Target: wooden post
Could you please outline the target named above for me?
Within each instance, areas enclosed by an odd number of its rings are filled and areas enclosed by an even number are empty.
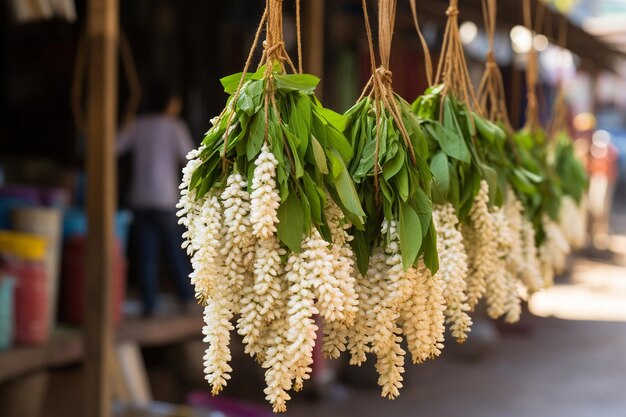
[[[87,114],[87,208],[88,224],[87,263],[84,335],[85,359],[84,363],[85,387],[84,403],[85,417],[111,417],[111,398],[109,384],[109,354],[113,339],[110,309],[112,273],[113,269],[114,215],[116,204],[116,172],[114,144],[116,134],[117,98],[118,82],[117,77],[118,23],[118,0],[88,0],[87,43],[89,52]]]
[[[305,72],[315,75],[323,79],[324,73],[324,20],[325,0],[309,0],[306,12],[306,27]],[[322,89],[318,88],[316,92],[318,98],[322,99]]]

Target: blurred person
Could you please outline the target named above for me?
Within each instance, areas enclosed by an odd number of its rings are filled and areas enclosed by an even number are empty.
[[[592,240],[593,246],[599,249],[606,249],[608,245],[608,240],[610,233],[610,220],[614,193],[618,175],[618,165],[619,153],[617,149],[611,142],[611,136],[607,131],[599,130],[593,134],[588,157],[588,168],[590,177],[589,190],[589,209]]]
[[[178,186],[180,181],[181,166],[186,162],[186,155],[194,146],[188,128],[179,117],[182,109],[182,101],[172,88],[164,84],[156,83],[149,90],[150,107],[147,113],[140,116],[126,126],[119,135],[116,149],[119,156],[129,152],[133,159],[133,166],[129,202],[133,212],[133,229],[135,240],[136,271],[140,287],[144,315],[149,316],[153,315],[157,308],[160,254],[162,250],[179,300],[185,309],[192,306],[195,297],[188,277],[192,267],[182,247],[182,231],[177,221],[175,206],[179,198]]]

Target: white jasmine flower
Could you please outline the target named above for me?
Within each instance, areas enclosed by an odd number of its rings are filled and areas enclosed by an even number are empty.
[[[370,351],[369,341],[371,337],[371,330],[369,326],[369,313],[372,309],[376,300],[373,296],[374,289],[378,282],[383,277],[379,273],[376,265],[370,259],[370,264],[367,276],[363,276],[357,272],[356,285],[356,290],[359,300],[359,307],[352,326],[348,327],[348,341],[347,348],[350,353],[350,364],[359,366],[367,360],[367,355]]]
[[[268,321],[275,319],[279,306],[286,301],[281,298],[282,284],[282,272],[281,255],[285,253],[284,249],[280,248],[278,241],[273,234],[268,238],[257,241],[256,252],[256,257],[254,263],[254,289],[260,308],[259,312]]]
[[[204,146],[189,152],[187,156],[188,161],[186,165],[183,169],[183,177],[179,187],[180,191],[180,199],[176,206],[178,210],[176,214],[179,218],[178,223],[184,225],[185,230],[182,236],[183,240],[182,248],[186,250],[188,255],[192,257],[194,250],[192,244],[197,235],[195,228],[196,218],[198,216],[202,206],[202,202],[198,201],[195,190],[190,190],[191,181],[193,174],[202,163],[199,157],[204,148]]]
[[[305,268],[310,277],[311,282],[313,286],[317,300],[317,307],[322,317],[328,321],[343,321],[345,318],[345,312],[343,296],[338,278],[335,274],[335,260],[336,256],[331,253],[329,249],[330,244],[324,240],[315,228],[310,237],[307,237],[303,240],[302,249],[303,258],[306,263]]]
[[[567,257],[571,251],[571,247],[564,236],[559,225],[552,220],[545,214],[542,220],[545,234],[545,239],[540,251],[541,266],[544,276],[544,286],[552,286],[554,278],[554,273],[562,273],[566,267]]]
[[[536,243],[534,226],[530,220],[523,216],[522,219],[522,244],[524,264],[525,266],[522,271],[521,281],[531,294],[540,290],[543,286],[544,276],[538,254]]]
[[[401,336],[401,329],[394,325],[392,332],[392,339],[387,350],[377,355],[376,369],[379,375],[378,384],[382,387],[381,396],[393,399],[399,396],[399,390],[402,386],[404,367],[404,360],[405,352],[401,347],[402,338]]]
[[[337,359],[340,357],[341,353],[347,350],[348,342],[348,338],[350,333],[350,329],[345,322],[333,321],[324,321],[322,328],[324,336],[323,339],[322,351],[325,358],[332,359]],[[356,323],[356,313],[353,321],[351,327],[354,327]]]
[[[576,202],[571,196],[564,196],[561,201],[561,208],[559,214],[559,225],[564,236],[572,248],[578,249],[583,247],[585,244],[587,236],[587,215],[584,202],[579,205]]]
[[[505,281],[508,287],[506,291],[507,297],[505,301],[504,316],[505,323],[515,323],[519,321],[522,312],[520,292],[519,289],[519,281],[514,277],[510,271],[505,270]]]
[[[278,163],[275,157],[266,144],[264,144],[260,153],[255,162],[255,167],[252,185],[250,217],[254,235],[262,239],[268,239],[276,233],[276,226],[279,221],[277,216],[277,212],[280,205],[280,198],[276,183],[276,168]]]
[[[507,269],[512,272],[515,277],[521,278],[524,272],[525,265],[523,245],[524,245],[524,239],[522,234],[523,222],[523,206],[511,188],[508,191],[503,209],[508,223],[511,236],[511,246],[507,256]]]
[[[507,268],[507,259],[513,240],[504,211],[503,209],[494,209],[492,215],[496,233],[496,249],[494,262],[494,270],[485,277],[486,290],[487,313],[491,318],[496,319],[500,317],[506,313],[507,303],[511,296],[508,292],[512,287],[508,281],[512,277]]]
[[[437,274],[445,285],[444,294],[446,308],[445,313],[446,321],[449,325],[452,336],[461,344],[467,339],[467,335],[471,329],[472,321],[467,313],[470,309],[467,301],[466,288],[467,290],[466,280],[468,272],[467,256],[463,242],[463,237],[459,229],[459,222],[453,206],[448,203],[442,206],[434,207],[433,218],[437,233],[437,244],[440,267]]]
[[[313,352],[318,328],[313,317],[318,311],[314,304],[313,284],[306,265],[303,254],[291,253],[286,268],[286,278],[289,284],[289,300],[287,305],[288,309],[287,313],[289,329],[287,333],[288,348],[287,353],[291,361],[291,368],[295,381],[294,388],[297,392],[302,389],[304,380],[308,379],[313,361]]]
[[[286,411],[286,404],[291,398],[288,392],[292,386],[292,371],[291,366],[292,360],[288,351],[289,344],[287,337],[289,330],[289,324],[283,314],[279,313],[278,318],[271,323],[268,336],[268,346],[266,354],[266,358],[262,365],[266,370],[265,375],[266,387],[264,390],[266,400],[271,403],[275,413]]]
[[[243,336],[244,352],[262,363],[265,359],[266,339],[266,334],[268,330],[268,321],[261,312],[262,308],[262,304],[258,299],[252,281],[246,286],[242,289],[242,295],[240,316],[237,323],[237,331],[239,335]]]
[[[227,180],[227,186],[221,196],[224,211],[223,244],[220,252],[224,260],[224,267],[223,274],[228,280],[230,288],[227,294],[231,301],[231,308],[238,313],[241,307],[242,290],[247,278],[252,275],[255,251],[255,240],[252,230],[249,217],[250,205],[246,182],[240,174],[232,173]]]
[[[190,276],[191,282],[195,289],[196,297],[203,303],[211,296],[215,283],[221,276],[223,269],[223,258],[220,253],[221,241],[221,222],[222,218],[221,209],[218,200],[215,196],[209,196],[203,201],[203,205],[199,214],[194,220],[194,226],[197,234],[192,243],[194,249],[194,253],[191,260],[193,270]]]
[[[471,226],[464,231],[465,239],[467,245],[470,264],[470,268],[467,281],[468,301],[468,305],[473,309],[484,294],[486,290],[486,281],[487,277],[494,273],[497,267],[496,263],[498,244],[496,227],[488,206],[489,200],[489,190],[487,182],[483,180],[480,184],[480,189],[474,201],[470,214]]]
[[[203,328],[204,342],[209,344],[204,357],[204,366],[205,378],[212,387],[212,395],[218,395],[228,383],[232,369],[229,364],[231,358],[231,354],[229,345],[230,341],[230,333],[234,328],[231,322],[233,314],[229,307],[230,303],[228,292],[229,292],[228,283],[224,280],[217,280],[216,285],[216,293],[209,301],[204,310],[204,315],[205,325]]]

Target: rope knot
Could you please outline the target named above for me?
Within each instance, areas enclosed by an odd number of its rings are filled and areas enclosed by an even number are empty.
[[[497,61],[496,63],[495,55],[493,51],[489,51],[487,54],[486,59],[486,67],[489,68],[493,68],[497,67]]]
[[[392,85],[392,77],[393,75],[391,71],[382,66],[381,66],[376,69],[376,74],[379,79],[380,80],[386,85]]]
[[[266,57],[270,60],[269,58],[277,59],[280,61],[284,61],[285,58],[281,52],[284,50],[285,44],[283,41],[276,42],[270,46],[268,40],[263,41],[263,45],[265,52]]]
[[[459,14],[459,10],[457,6],[450,6],[446,11],[446,15],[449,17],[457,17]]]

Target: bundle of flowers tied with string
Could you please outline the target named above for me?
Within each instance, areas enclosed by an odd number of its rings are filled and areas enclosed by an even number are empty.
[[[438,219],[437,225],[442,280],[449,283],[446,289],[447,306],[446,313],[454,337],[460,342],[465,340],[471,324],[467,312],[474,309],[484,296],[487,306],[487,311],[492,318],[504,317],[509,322],[517,321],[521,312],[521,305],[516,281],[510,272],[508,258],[513,246],[519,244],[512,236],[508,219],[503,206],[507,185],[500,161],[509,160],[505,150],[506,132],[502,127],[482,116],[482,111],[472,87],[459,34],[458,17],[458,0],[451,0],[447,13],[448,19],[440,58],[434,83],[430,74],[430,64],[427,58],[427,73],[431,87],[413,102],[412,109],[418,118],[430,151],[429,165],[433,176],[433,200]],[[422,39],[415,13],[415,2],[411,1],[415,25]]]
[[[587,220],[585,194],[588,184],[588,178],[584,165],[576,154],[567,122],[567,105],[562,81],[558,83],[552,110],[552,117],[546,130],[550,143],[550,159],[561,182],[560,186],[562,195],[561,204],[558,215],[558,222],[565,238],[572,248],[578,249],[585,245],[587,229]],[[563,18],[560,23],[558,38],[558,44],[564,49],[567,42],[567,27],[568,21]]]
[[[209,345],[204,358],[206,378],[217,395],[230,380],[230,333],[236,329],[232,321],[237,315],[236,330],[243,338],[245,350],[265,368],[266,397],[276,411],[285,411],[290,389],[299,390],[311,372],[312,352],[318,328],[312,316],[319,314],[327,326],[345,334],[356,320],[358,301],[353,275],[354,264],[348,228],[364,229],[365,214],[346,164],[352,157],[351,146],[342,133],[343,117],[323,107],[312,93],[320,80],[302,73],[294,67],[286,52],[282,34],[282,0],[268,0],[253,46],[243,72],[221,79],[225,90],[230,96],[225,109],[213,122],[200,147],[190,153],[183,177],[179,216],[186,227],[185,246],[192,259],[193,271],[191,278],[197,297],[205,306],[205,340]],[[263,27],[267,32],[261,64],[256,72],[247,72]]]
[[[538,59],[536,50],[532,47],[527,56],[526,80],[527,91],[526,125],[514,135],[516,150],[519,159],[518,164],[527,173],[526,180],[518,176],[512,182],[516,187],[517,195],[533,225],[535,234],[535,244],[537,248],[540,273],[535,288],[528,287],[533,291],[552,285],[555,273],[561,273],[566,265],[567,256],[571,251],[571,245],[559,223],[562,215],[562,205],[570,203],[569,199],[564,199],[564,184],[568,184],[570,191],[581,198],[586,182],[586,178],[582,165],[576,160],[572,147],[563,147],[553,138],[564,129],[564,118],[562,96],[556,98],[552,126],[548,132],[544,130],[539,119],[539,103],[537,97],[538,71]],[[544,13],[544,6],[538,3],[533,25],[531,4],[530,0],[524,0],[523,7],[525,25],[534,34],[542,25]],[[566,227],[577,227],[574,223]]]
[[[393,92],[389,61],[396,6],[396,0],[378,0],[379,22],[378,38],[381,66],[376,66],[372,36],[366,1],[362,2],[369,45],[372,74],[361,98],[346,114],[347,121],[345,133],[354,148],[354,154],[349,167],[367,218],[365,230],[353,230],[352,244],[360,273],[357,277],[356,286],[360,302],[355,322],[341,345],[326,352],[333,358],[343,350],[349,350],[351,364],[361,365],[370,353],[376,357],[376,367],[383,396],[394,399],[402,386],[405,352],[402,346],[403,335],[414,363],[420,363],[441,353],[445,329],[443,286],[435,274],[438,268],[438,259],[430,196],[432,178],[427,164],[428,150],[417,121],[408,104]]]

